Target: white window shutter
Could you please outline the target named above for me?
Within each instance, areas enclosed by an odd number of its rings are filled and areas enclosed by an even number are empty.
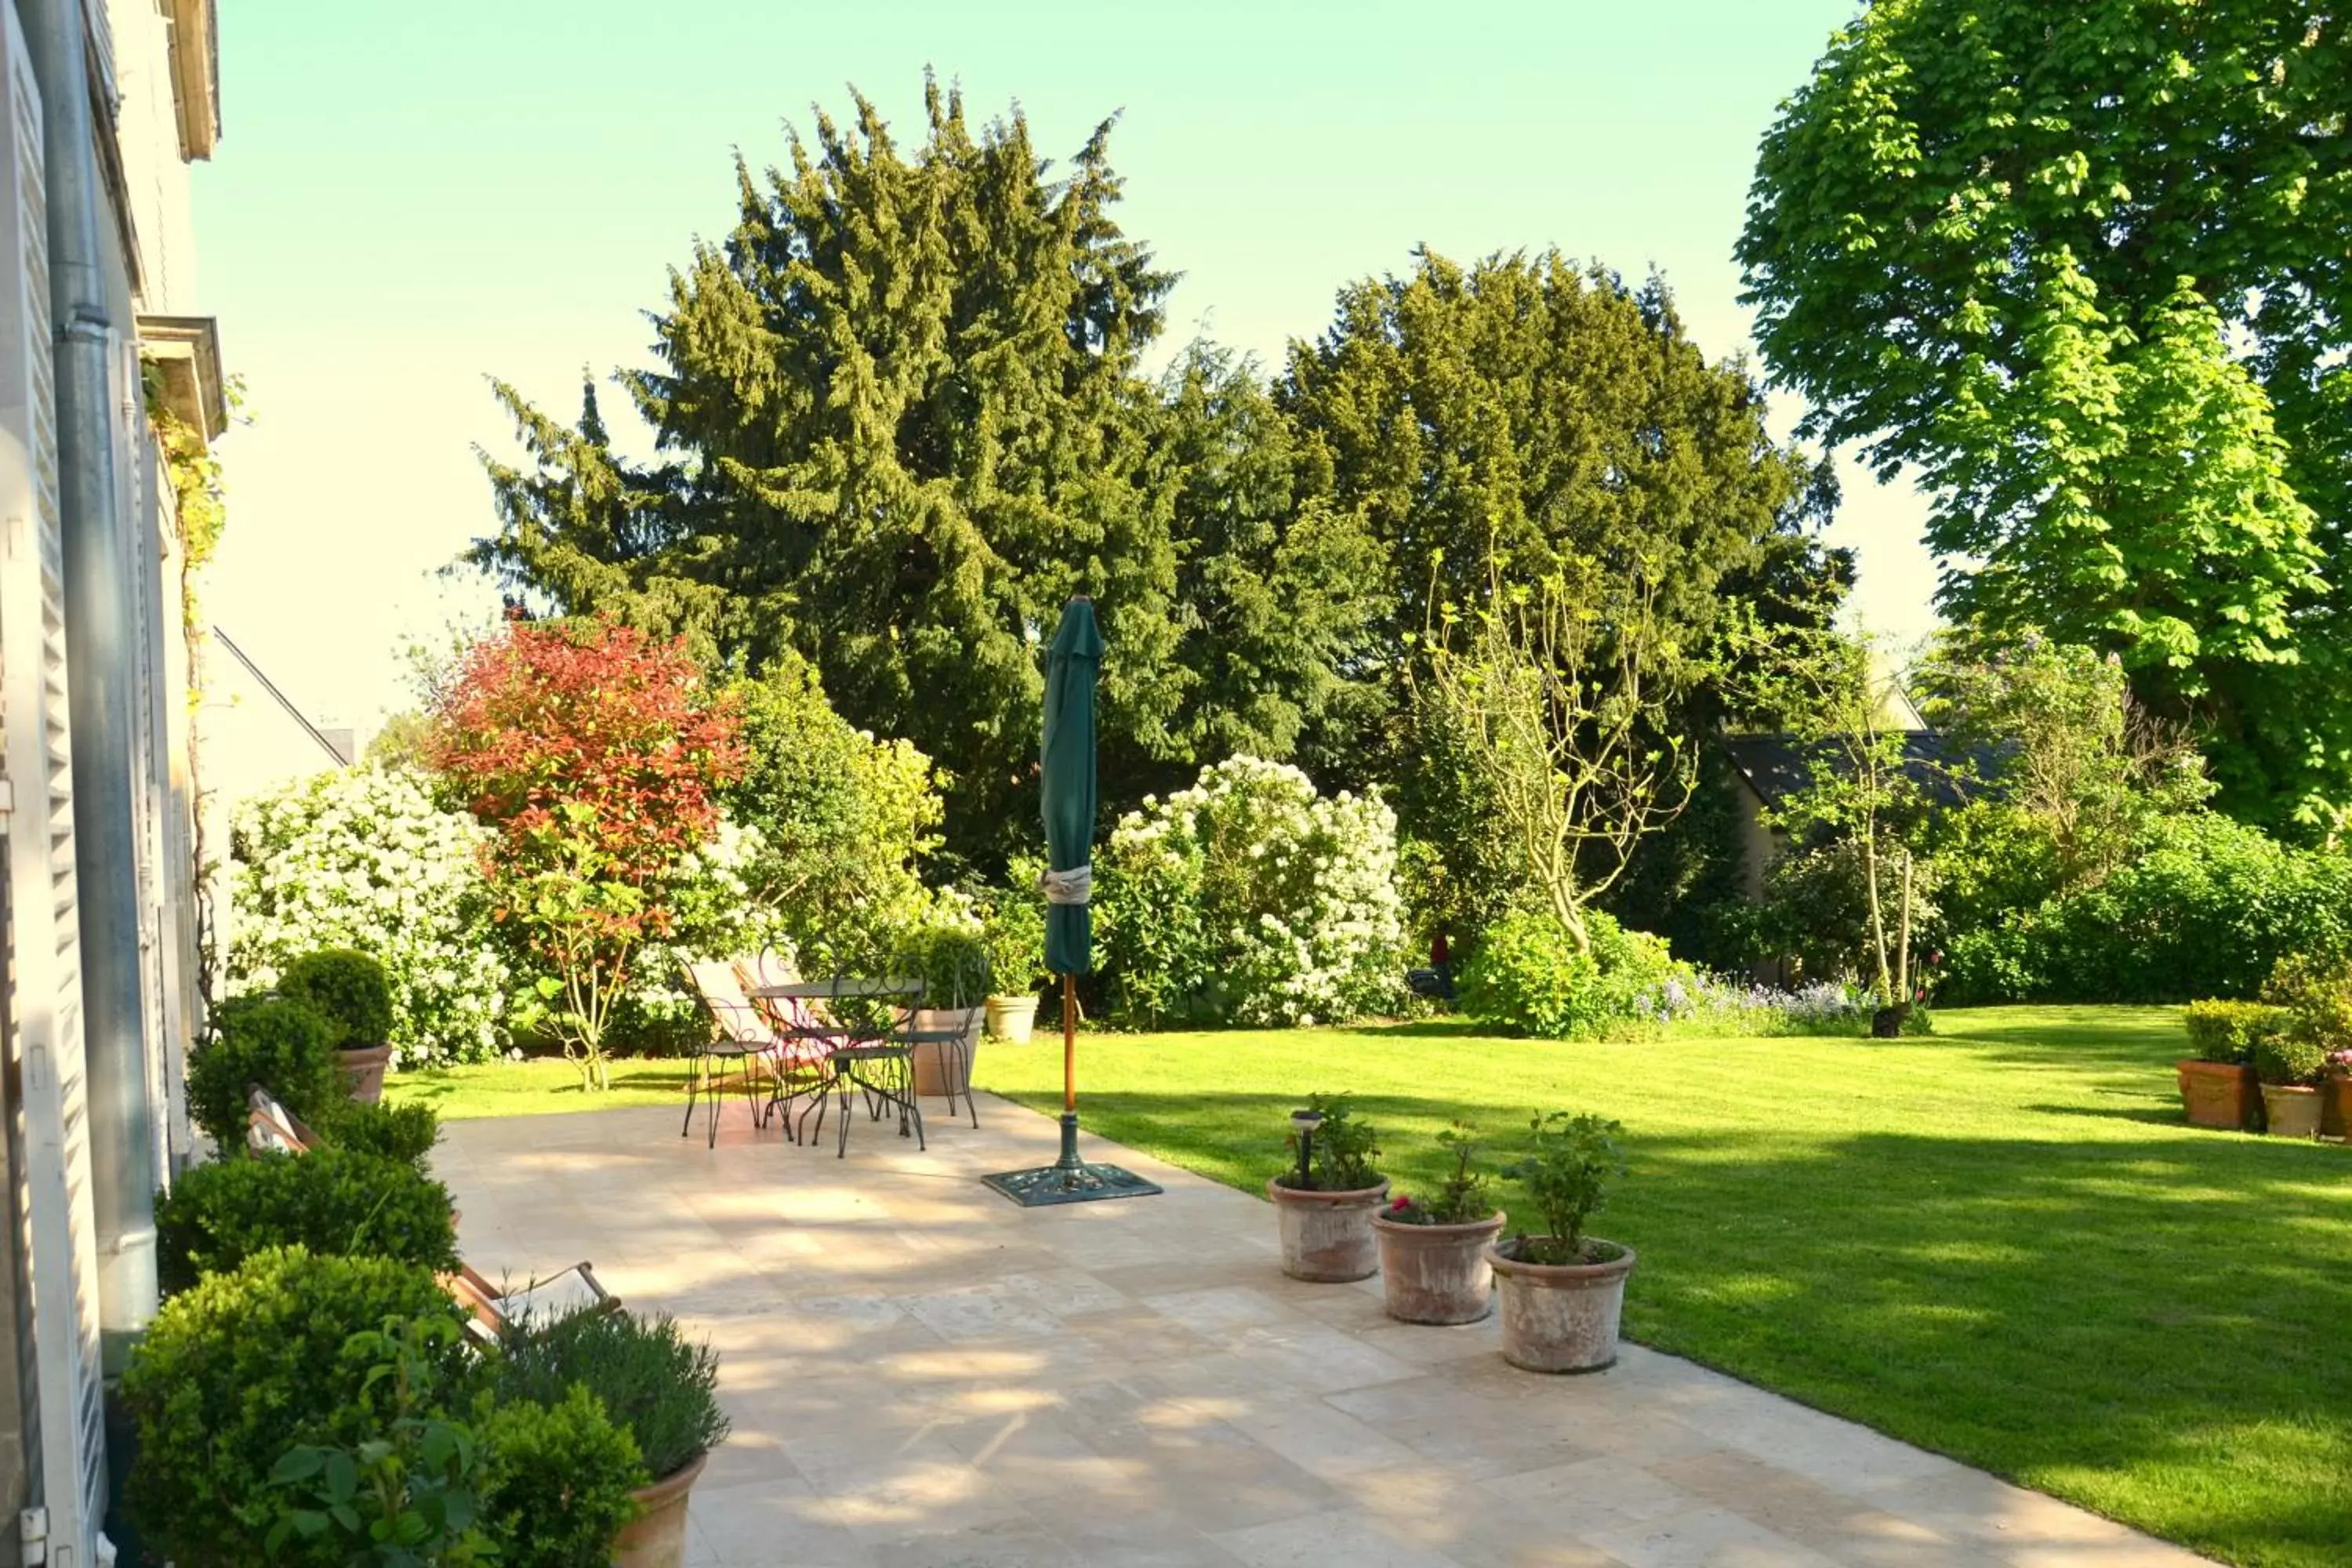
[[[0,281],[0,719],[12,808],[5,821],[5,924],[8,965],[5,1050],[22,1082],[23,1189],[15,1195],[26,1237],[36,1374],[37,1500],[47,1515],[49,1563],[58,1568],[89,1568],[94,1560],[106,1489],[74,845],[58,489],[40,100],[14,6],[6,7],[0,89],[0,258],[14,262]]]

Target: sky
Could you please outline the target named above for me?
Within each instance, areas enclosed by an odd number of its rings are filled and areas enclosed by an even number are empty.
[[[853,84],[918,142],[924,69],[961,84],[976,118],[1021,108],[1041,149],[1064,159],[1113,113],[1112,161],[1128,182],[1121,222],[1182,278],[1170,301],[1171,343],[1202,331],[1278,367],[1288,342],[1320,331],[1345,281],[1409,268],[1417,244],[1459,258],[1550,246],[1635,276],[1661,269],[1710,358],[1752,353],[1732,257],[1759,137],[1857,0],[1493,0],[1475,7],[1370,0],[1186,0],[1181,4],[863,0],[821,5],[756,0],[408,0],[396,7],[304,0],[221,0],[223,142],[195,178],[200,308],[215,317],[250,419],[221,443],[231,512],[205,607],[315,720],[364,725],[410,701],[404,647],[489,618],[493,592],[442,572],[493,520],[476,448],[515,449],[486,383],[497,375],[564,418],[577,414],[580,377],[647,361],[649,310],[698,236],[720,237],[732,220],[735,153],[760,167],[784,160],[785,131],[822,108],[845,119]],[[1845,504],[1830,537],[1860,551],[1862,619],[1900,638],[1932,625],[1921,498],[1843,459]],[[1786,392],[1772,405],[1784,431],[1801,410]]]

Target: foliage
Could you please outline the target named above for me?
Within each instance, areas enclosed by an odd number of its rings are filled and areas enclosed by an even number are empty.
[[[756,954],[791,963],[797,953],[784,912],[766,901],[769,847],[762,829],[720,817],[708,838],[685,852],[661,879],[657,902],[667,913],[667,933],[640,942],[630,956],[628,980],[606,1017],[604,1038],[609,1054],[666,1056],[688,1051],[707,1038],[709,1020],[683,977],[682,964],[694,961],[729,962]],[[518,1023],[544,1017],[541,1003],[525,996],[514,1009]]]
[[[669,878],[680,858],[712,835],[719,816],[713,791],[739,773],[742,757],[731,703],[704,691],[699,672],[678,643],[657,641],[607,619],[583,624],[536,626],[519,621],[469,650],[439,710],[432,757],[446,783],[494,832],[483,857],[504,918],[514,921],[551,974],[538,987],[550,1006],[543,1019],[592,1086],[607,1081],[604,1033],[615,1003],[626,989],[636,946],[670,932]]]
[[[523,1400],[494,1406],[480,1432],[488,1458],[482,1506],[484,1522],[499,1545],[499,1568],[608,1568],[615,1537],[638,1511],[631,1493],[648,1479],[635,1440],[612,1418],[588,1387],[575,1385],[547,1405]]]
[[[2302,952],[2328,956],[2352,951],[2352,858],[2337,850],[2298,850],[2219,815],[2200,812],[2158,823],[2137,858],[2093,889],[2016,912],[2000,925],[1952,933],[1946,950],[1946,1001],[2018,1000],[2181,1002],[2190,997],[2252,997],[2283,955]]]
[[[1139,363],[1160,330],[1169,276],[1113,221],[1122,183],[1108,163],[1108,123],[1094,132],[1062,178],[1050,180],[1019,112],[974,130],[958,91],[931,83],[923,145],[902,152],[873,105],[858,97],[851,125],[819,114],[811,139],[791,134],[788,167],[761,177],[738,159],[736,226],[671,275],[667,308],[654,316],[656,365],[619,378],[657,438],[663,461],[640,470],[615,454],[592,390],[577,426],[567,427],[497,387],[530,455],[527,467],[488,464],[501,525],[472,557],[564,613],[609,610],[662,635],[685,632],[736,667],[758,668],[790,648],[814,664],[839,711],[858,726],[905,738],[958,774],[946,828],[963,853],[1001,853],[1034,815],[1032,762],[1042,679],[1031,637],[1073,593],[1091,593],[1117,658],[1103,670],[1104,732],[1164,751],[1176,701],[1169,674],[1177,626],[1169,510],[1149,492],[1150,427]]]
[[[982,940],[985,949],[990,988],[994,994],[1016,997],[1034,994],[1047,977],[1044,957],[1045,908],[1036,883],[1045,863],[1034,856],[1016,857],[1009,868],[1005,886],[987,889],[981,901]]]
[[[1538,1264],[1572,1264],[1605,1261],[1618,1254],[1605,1243],[1589,1242],[1584,1233],[1591,1217],[1605,1206],[1610,1183],[1625,1173],[1615,1139],[1623,1132],[1622,1123],[1595,1114],[1557,1111],[1531,1120],[1529,1150],[1503,1172],[1506,1176],[1524,1184],[1547,1228],[1539,1237],[1519,1233],[1516,1237],[1516,1257]]]
[[[190,1054],[185,1072],[190,1117],[226,1157],[245,1147],[249,1089],[256,1084],[268,1090],[294,1117],[314,1125],[324,1123],[349,1097],[348,1085],[333,1053],[334,1029],[323,1016],[303,1002],[263,994],[227,998],[214,1011],[211,1039]]]
[[[1383,1182],[1376,1164],[1381,1153],[1376,1131],[1355,1110],[1350,1096],[1311,1093],[1307,1107],[1317,1118],[1306,1153],[1304,1185],[1298,1179],[1301,1168],[1300,1134],[1294,1121],[1290,1140],[1291,1160],[1285,1172],[1275,1177],[1279,1185],[1298,1190],[1323,1192],[1359,1192],[1380,1185]]]
[[[827,701],[814,667],[790,652],[778,657],[757,679],[739,679],[728,689],[740,713],[745,764],[741,776],[720,792],[728,816],[758,838],[742,868],[748,903],[772,912],[781,940],[817,968],[840,973],[870,966],[886,952],[893,934],[911,922],[927,900],[919,868],[939,846],[941,779],[924,753],[904,740],[879,740],[837,715]]]
[[[1437,1141],[1454,1161],[1433,1196],[1419,1200],[1400,1193],[1385,1211],[1385,1218],[1400,1223],[1424,1225],[1465,1225],[1486,1220],[1496,1212],[1489,1193],[1490,1178],[1474,1166],[1479,1152],[1475,1131],[1468,1122],[1458,1121],[1437,1132]]]
[[[314,1128],[329,1144],[340,1149],[402,1163],[425,1172],[430,1154],[439,1139],[439,1116],[430,1102],[388,1103],[349,1100],[332,1110],[322,1124]]]
[[[390,1041],[393,1008],[390,984],[383,965],[368,953],[351,949],[320,949],[294,959],[280,971],[275,988],[279,994],[310,1005],[333,1026],[336,1048],[361,1050]]]
[[[2330,1056],[2320,1045],[2290,1031],[2267,1034],[2256,1039],[2251,1060],[2262,1083],[2275,1086],[2308,1086],[2316,1084],[2326,1075]]]
[[[1138,1023],[1173,1016],[1216,1022],[1290,1023],[1359,1016],[1402,1000],[1403,942],[1393,815],[1378,795],[1320,796],[1307,775],[1295,767],[1244,756],[1204,769],[1195,785],[1123,816],[1099,856],[1096,874],[1101,973],[1120,1017]]]
[[[2255,1047],[2264,1037],[2279,1031],[2285,1020],[2285,1012],[2276,1005],[2242,1000],[2208,999],[2189,1003],[2184,1013],[2184,1026],[2191,1046],[2202,1061],[2239,1065],[2252,1060]]]
[[[892,973],[923,981],[923,1005],[932,1008],[951,1009],[981,1005],[990,990],[989,953],[983,920],[978,910],[958,896],[940,899],[927,920],[899,935],[890,963]]]
[[[1753,906],[1727,916],[1726,923],[1738,931],[1739,956],[1756,963],[1783,964],[1804,979],[1840,983],[1854,977],[1878,997],[1891,996],[1898,984],[1916,999],[1934,966],[1914,962],[1903,982],[1889,975],[1887,993],[1878,990],[1876,933],[1889,910],[1895,914],[1890,946],[1900,931],[1904,896],[1899,860],[1876,864],[1881,919],[1874,923],[1868,880],[1872,868],[1860,838],[1834,838],[1782,850],[1768,863],[1762,896]],[[1909,890],[1910,924],[1915,932],[1933,929],[1939,917],[1941,860],[1932,866],[1923,859],[1913,862]]]
[[[1556,916],[1547,911],[1512,913],[1486,929],[1456,981],[1463,1010],[1513,1032],[1551,1038],[1594,1038],[1645,1023],[1668,1021],[1676,1011],[1677,997],[1685,1005],[1697,976],[1674,961],[1664,941],[1647,933],[1626,931],[1602,910],[1587,914],[1587,942],[1582,948]]]
[[[356,1332],[345,1342],[347,1353],[381,1357],[367,1373],[362,1390],[383,1402],[377,1432],[347,1447],[300,1442],[288,1450],[272,1468],[269,1484],[291,1493],[265,1541],[271,1563],[291,1561],[288,1549],[296,1545],[352,1568],[462,1568],[490,1562],[506,1563],[477,1521],[483,1455],[469,1427],[446,1416],[446,1365],[460,1331],[444,1318],[388,1322],[381,1330]]]
[[[139,1448],[125,1492],[146,1542],[185,1568],[247,1568],[263,1561],[299,1568],[346,1568],[341,1553],[297,1542],[274,1556],[265,1545],[282,1502],[269,1478],[290,1444],[351,1448],[380,1433],[384,1413],[373,1350],[351,1342],[355,1327],[421,1320],[457,1325],[458,1312],[428,1268],[376,1257],[314,1257],[298,1247],[258,1253],[232,1273],[209,1275],[165,1302],[134,1352],[123,1380],[123,1399],[136,1424]],[[428,1350],[436,1379],[453,1390],[465,1387],[467,1355],[450,1338]]]
[[[190,1169],[155,1201],[159,1283],[167,1293],[188,1289],[205,1274],[234,1271],[249,1257],[275,1247],[299,1244],[318,1256],[369,1256],[447,1271],[458,1264],[449,1192],[409,1163],[331,1144],[302,1154],[271,1153],[213,1161]]]
[[[489,931],[489,901],[478,857],[485,834],[469,815],[436,809],[417,774],[362,767],[325,773],[242,804],[234,817],[232,902],[236,913],[227,966],[231,990],[269,990],[295,958],[322,947],[347,947],[371,953],[383,964],[393,987],[393,1022],[388,1035],[398,1066],[488,1060],[503,1044],[500,1015],[510,984],[506,963]]]
[[[2263,1000],[2283,1013],[2284,1032],[2331,1053],[2352,1047],[2352,964],[2341,952],[2330,954],[2295,953],[2280,959],[2263,986]]]
[[[527,1332],[513,1329],[505,1335],[493,1372],[500,1402],[527,1401],[552,1408],[575,1387],[585,1387],[635,1442],[646,1470],[656,1479],[667,1478],[724,1440],[730,1426],[716,1397],[718,1359],[709,1346],[690,1343],[673,1319],[606,1311],[577,1313]]]
[[[2340,135],[2352,66],[2341,21],[2294,6],[2117,0],[2056,27],[2038,0],[1911,0],[1874,5],[1841,34],[1763,141],[1740,257],[1766,358],[1811,407],[1807,428],[1834,443],[1864,442],[1882,472],[1916,471],[1934,497],[1927,542],[1950,562],[1942,594],[1948,609],[2005,632],[2028,625],[2120,657],[2137,693],[2158,714],[2194,719],[2233,814],[2324,822],[2345,799],[2352,766],[2352,685],[2343,679],[2346,521],[2352,510],[2352,448],[2340,438],[2352,378],[2345,359],[2352,297],[2336,256],[2352,205]]]

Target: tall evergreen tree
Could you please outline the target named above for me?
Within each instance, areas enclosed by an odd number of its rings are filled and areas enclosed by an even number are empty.
[[[722,243],[699,245],[655,318],[656,364],[619,377],[657,438],[665,461],[641,472],[616,458],[592,395],[576,426],[561,426],[499,386],[532,461],[525,469],[489,463],[500,528],[471,557],[568,613],[609,609],[656,630],[682,633],[731,662],[753,666],[791,649],[815,666],[839,710],[859,724],[911,740],[954,773],[949,830],[960,848],[983,852],[1016,828],[1034,753],[1038,640],[1070,594],[1092,594],[1113,648],[1102,684],[1105,728],[1153,753],[1167,751],[1180,695],[1172,673],[1176,551],[1145,480],[1153,412],[1138,361],[1160,331],[1170,278],[1112,219],[1121,185],[1108,159],[1108,122],[1091,136],[1065,178],[1051,180],[1019,115],[974,130],[958,93],[929,85],[925,145],[902,153],[875,107],[860,97],[853,128],[819,115],[812,142],[792,136],[789,168],[757,176],[739,158],[737,225]]]

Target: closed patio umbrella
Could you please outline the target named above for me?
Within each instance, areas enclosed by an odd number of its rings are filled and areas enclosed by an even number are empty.
[[[1161,1189],[1116,1166],[1086,1163],[1078,1158],[1075,1062],[1076,976],[1091,972],[1091,847],[1098,802],[1096,755],[1096,689],[1104,647],[1090,600],[1078,596],[1068,603],[1047,654],[1041,755],[1041,810],[1049,861],[1041,889],[1047,900],[1045,952],[1047,969],[1061,977],[1065,1066],[1065,1109],[1061,1121],[1060,1159],[1051,1167],[985,1176],[986,1184],[1025,1206],[1155,1194]]]

